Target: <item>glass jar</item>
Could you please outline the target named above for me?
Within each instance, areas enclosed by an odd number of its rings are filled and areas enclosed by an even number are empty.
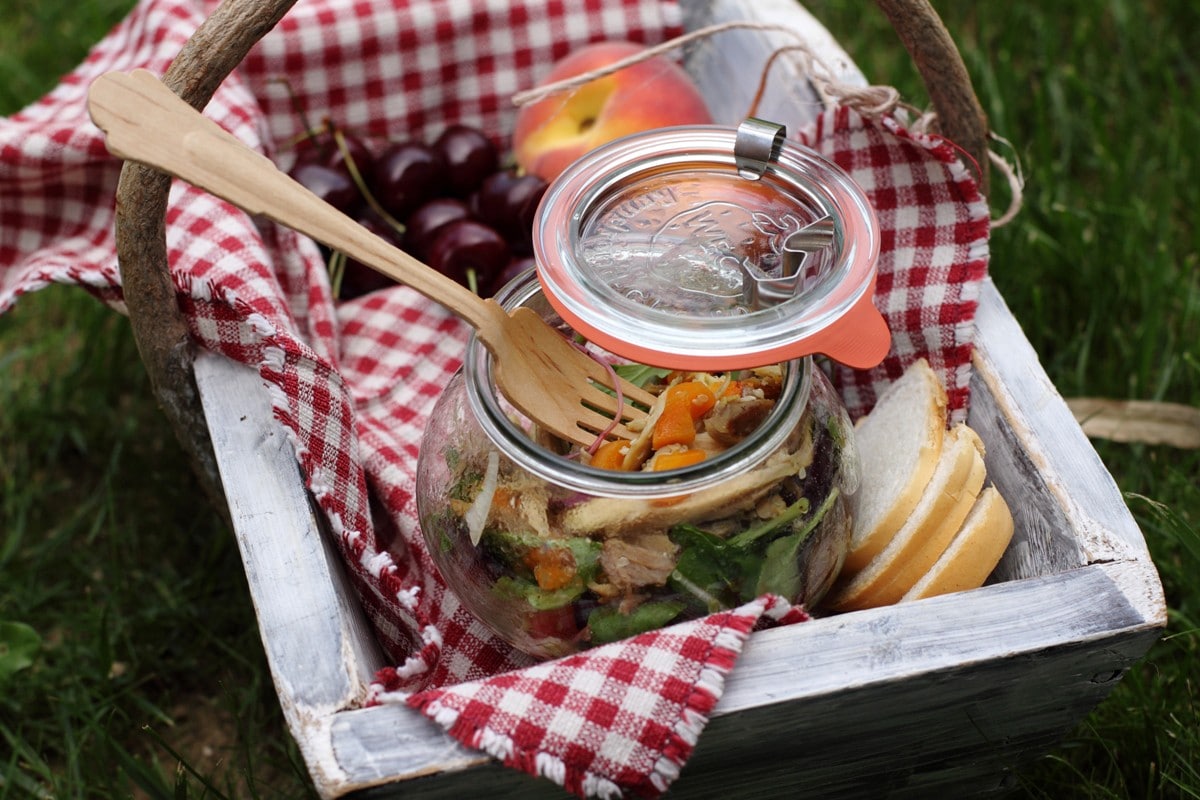
[[[433,409],[423,440],[418,467],[417,497],[421,526],[430,552],[444,579],[472,612],[518,649],[539,657],[554,657],[740,604],[769,591],[811,608],[817,605],[841,569],[850,534],[846,499],[858,486],[858,468],[851,421],[829,381],[810,357],[731,375],[745,384],[758,380],[767,386],[748,435],[722,435],[728,444],[698,463],[664,471],[603,469],[587,464],[588,455],[567,453],[552,444],[506,402],[491,379],[490,354],[472,340],[465,362]],[[531,271],[514,281],[497,298],[507,310],[526,305],[569,334]]]
[[[428,548],[447,583],[476,615],[518,648],[536,656],[553,657],[738,605],[768,592],[814,608],[839,574],[851,534],[846,499],[858,486],[858,464],[849,417],[814,356],[820,354],[855,367],[875,366],[887,351],[891,338],[873,300],[879,237],[874,213],[861,189],[831,161],[784,139],[782,127],[751,118],[735,129],[716,126],[670,128],[622,138],[583,156],[550,184],[538,208],[533,237],[536,270],[516,279],[496,298],[508,311],[525,305],[591,350],[594,356],[640,377],[659,398],[634,441],[572,449],[538,430],[497,393],[488,352],[472,339],[463,365],[431,413],[418,464],[418,510]]]

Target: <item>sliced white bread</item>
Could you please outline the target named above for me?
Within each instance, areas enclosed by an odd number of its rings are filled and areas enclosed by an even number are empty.
[[[912,514],[939,461],[945,433],[947,397],[941,381],[923,358],[908,367],[905,372],[882,393],[871,412],[860,419],[855,430],[855,440],[861,463],[862,483],[849,500],[853,522],[851,541],[846,557],[845,571],[852,573],[860,571],[883,550]]]
[[[880,569],[879,575],[890,575],[890,579],[876,582],[865,597],[866,604],[873,607],[895,603],[935,564],[955,537],[977,500],[986,479],[986,466],[984,460],[984,446],[975,431],[965,426],[960,426],[958,436],[971,440],[974,445],[971,469],[963,485],[956,491],[950,492],[952,503],[941,518],[931,517],[916,537],[907,552],[886,567]]]
[[[900,603],[980,587],[998,564],[1010,542],[1014,531],[1014,522],[1008,505],[993,485],[982,492],[962,526],[950,545],[930,570],[900,598]]]
[[[952,540],[974,504],[986,477],[982,442],[976,433],[963,423],[949,431],[934,473],[909,517],[885,546],[861,571],[849,572],[845,570],[828,603],[838,611],[874,607],[894,603],[933,566]]]

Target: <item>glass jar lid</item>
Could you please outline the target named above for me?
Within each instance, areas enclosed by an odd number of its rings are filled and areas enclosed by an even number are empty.
[[[571,327],[607,350],[634,361],[662,367],[696,370],[748,368],[820,353],[853,367],[876,366],[890,347],[889,329],[872,302],[879,245],[876,216],[864,193],[843,170],[810,149],[785,141],[783,127],[751,118],[736,129],[718,126],[667,128],[614,141],[580,158],[552,183],[543,198],[533,231],[538,274],[548,301]]]

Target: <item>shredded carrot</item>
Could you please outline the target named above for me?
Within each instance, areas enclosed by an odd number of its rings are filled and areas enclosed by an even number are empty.
[[[656,454],[651,464],[653,471],[662,471],[680,468],[693,465],[705,459],[707,453],[700,449],[688,449],[684,450]]]
[[[597,448],[590,462],[591,466],[603,469],[618,470],[622,469],[625,455],[622,451],[628,448],[630,442],[620,439],[606,441]]]
[[[658,450],[670,444],[690,445],[694,440],[696,435],[695,422],[711,409],[716,401],[715,394],[704,384],[697,381],[685,381],[670,387],[667,391],[662,411],[655,424],[652,436],[652,448]]]

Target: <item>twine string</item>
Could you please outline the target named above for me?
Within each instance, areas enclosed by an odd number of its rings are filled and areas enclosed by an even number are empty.
[[[510,101],[518,107],[534,103],[554,95],[572,91],[587,83],[725,31],[740,29],[779,32],[798,39],[798,43],[781,46],[770,54],[760,73],[760,79],[747,116],[754,116],[765,92],[772,69],[780,57],[789,56],[795,59],[800,74],[805,76],[823,104],[829,107],[840,105],[850,108],[866,118],[875,120],[902,111],[912,118],[907,127],[915,133],[931,133],[936,122],[936,114],[919,110],[903,101],[898,90],[892,86],[875,84],[863,85],[851,84],[838,80],[835,73],[811,48],[798,31],[784,25],[736,20],[710,25],[681,35],[596,69],[514,94]],[[1006,179],[1010,190],[1010,202],[1005,211],[991,222],[993,228],[1001,227],[1014,219],[1022,205],[1024,181],[1019,162],[1013,163],[989,148],[988,159]],[[991,138],[1013,150],[1011,144],[993,132]]]
[[[1001,143],[1014,153],[1013,158],[1011,162],[992,149],[988,149],[988,156],[992,164],[1005,178],[1008,184],[1010,192],[1010,202],[1004,213],[999,217],[993,218],[991,224],[993,228],[1003,227],[1014,219],[1022,206],[1025,180],[1020,161],[1011,142],[992,131],[989,137],[994,141]]]
[[[759,95],[768,74],[776,59],[782,55],[791,54],[799,57],[801,73],[808,77],[819,97],[827,104],[839,102],[863,114],[874,118],[894,111],[899,102],[899,93],[891,86],[859,86],[843,83],[834,78],[834,72],[817,57],[798,32],[788,26],[747,21],[730,21],[715,24],[694,30],[598,68],[574,76],[517,93],[512,96],[513,105],[522,106],[536,102],[553,95],[571,91],[589,82],[728,30],[743,29],[780,32],[799,39],[798,43],[779,48],[770,55],[762,71]]]

